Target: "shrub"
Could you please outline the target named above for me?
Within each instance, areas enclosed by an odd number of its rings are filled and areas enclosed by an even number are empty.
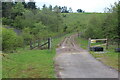
[[[30,44],[30,40],[32,40],[33,35],[31,35],[31,31],[30,28],[24,28],[22,32],[22,36],[24,40],[24,43],[25,45],[28,44],[26,45]]]
[[[3,25],[12,25],[13,21],[12,19],[4,18],[3,16],[2,21]]]
[[[22,46],[23,45],[23,41],[22,37],[16,35],[16,33],[11,29],[2,28],[2,50],[6,52],[12,52],[16,50],[17,48]]]

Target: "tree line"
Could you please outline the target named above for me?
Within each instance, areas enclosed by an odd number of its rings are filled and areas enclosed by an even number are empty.
[[[95,38],[105,38],[116,39],[120,39],[120,33],[119,35],[120,31],[120,25],[117,24],[120,22],[119,18],[120,18],[119,14],[120,16],[119,10],[120,12],[120,7],[119,9],[120,5],[120,1],[119,3],[115,3],[114,6],[113,6],[106,11],[108,13],[104,13],[100,15],[102,16],[96,14],[92,16],[91,17],[88,22],[88,26],[87,24],[86,27],[84,31],[84,35],[87,39],[88,37]]]
[[[15,32],[14,33],[12,28],[12,30],[7,28],[3,27],[3,32],[2,30],[3,36],[3,40],[2,47],[3,51],[13,51],[20,47],[23,47],[24,45],[24,43],[29,44],[31,40],[34,41],[39,39],[40,40],[50,37],[56,36],[65,32],[65,29],[63,21],[63,17],[60,13],[60,8],[59,6],[55,6],[53,9],[52,6],[48,7],[45,5],[42,6],[44,7],[40,10],[41,9],[37,8],[35,2],[27,2],[29,3],[21,2],[3,2],[2,5],[2,21],[3,25],[6,25],[19,30],[22,32],[21,35],[18,36]]]

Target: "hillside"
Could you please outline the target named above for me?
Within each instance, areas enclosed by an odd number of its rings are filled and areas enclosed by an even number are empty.
[[[64,23],[67,27],[67,30],[70,31],[76,31],[81,33],[84,35],[82,35],[83,37],[88,39],[89,37],[94,38],[105,38],[107,37],[112,39],[115,38],[113,39],[117,38],[118,35],[117,32],[118,34],[117,30],[118,26],[117,28],[118,24],[117,26],[118,21],[117,17],[117,13],[70,13],[66,14],[62,14],[64,18]]]

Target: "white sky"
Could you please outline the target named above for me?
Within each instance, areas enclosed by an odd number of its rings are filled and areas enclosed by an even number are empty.
[[[51,3],[52,6],[58,5],[59,6],[67,6],[68,8],[71,7],[72,8],[75,13],[77,9],[81,9],[86,11],[84,12],[104,12],[104,8],[109,7],[110,7],[111,3],[113,6],[114,2],[118,2],[118,0],[33,0],[35,1],[37,6],[41,8],[42,8],[43,4],[46,4],[48,7]]]

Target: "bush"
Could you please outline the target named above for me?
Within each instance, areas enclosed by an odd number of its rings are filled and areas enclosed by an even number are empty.
[[[30,34],[31,32],[30,28],[24,28],[22,32],[22,36],[25,42],[24,41],[25,45],[28,44],[26,45],[30,44],[30,42],[32,39],[33,35]]]
[[[82,35],[83,37],[87,39],[90,38],[95,38],[95,32],[93,28],[92,27],[88,27]]]
[[[12,52],[16,50],[17,48],[22,46],[23,45],[23,41],[22,37],[16,35],[16,33],[11,29],[2,28],[2,50],[5,52]]]
[[[2,21],[3,25],[12,25],[13,21],[12,19],[4,18],[3,16]]]

